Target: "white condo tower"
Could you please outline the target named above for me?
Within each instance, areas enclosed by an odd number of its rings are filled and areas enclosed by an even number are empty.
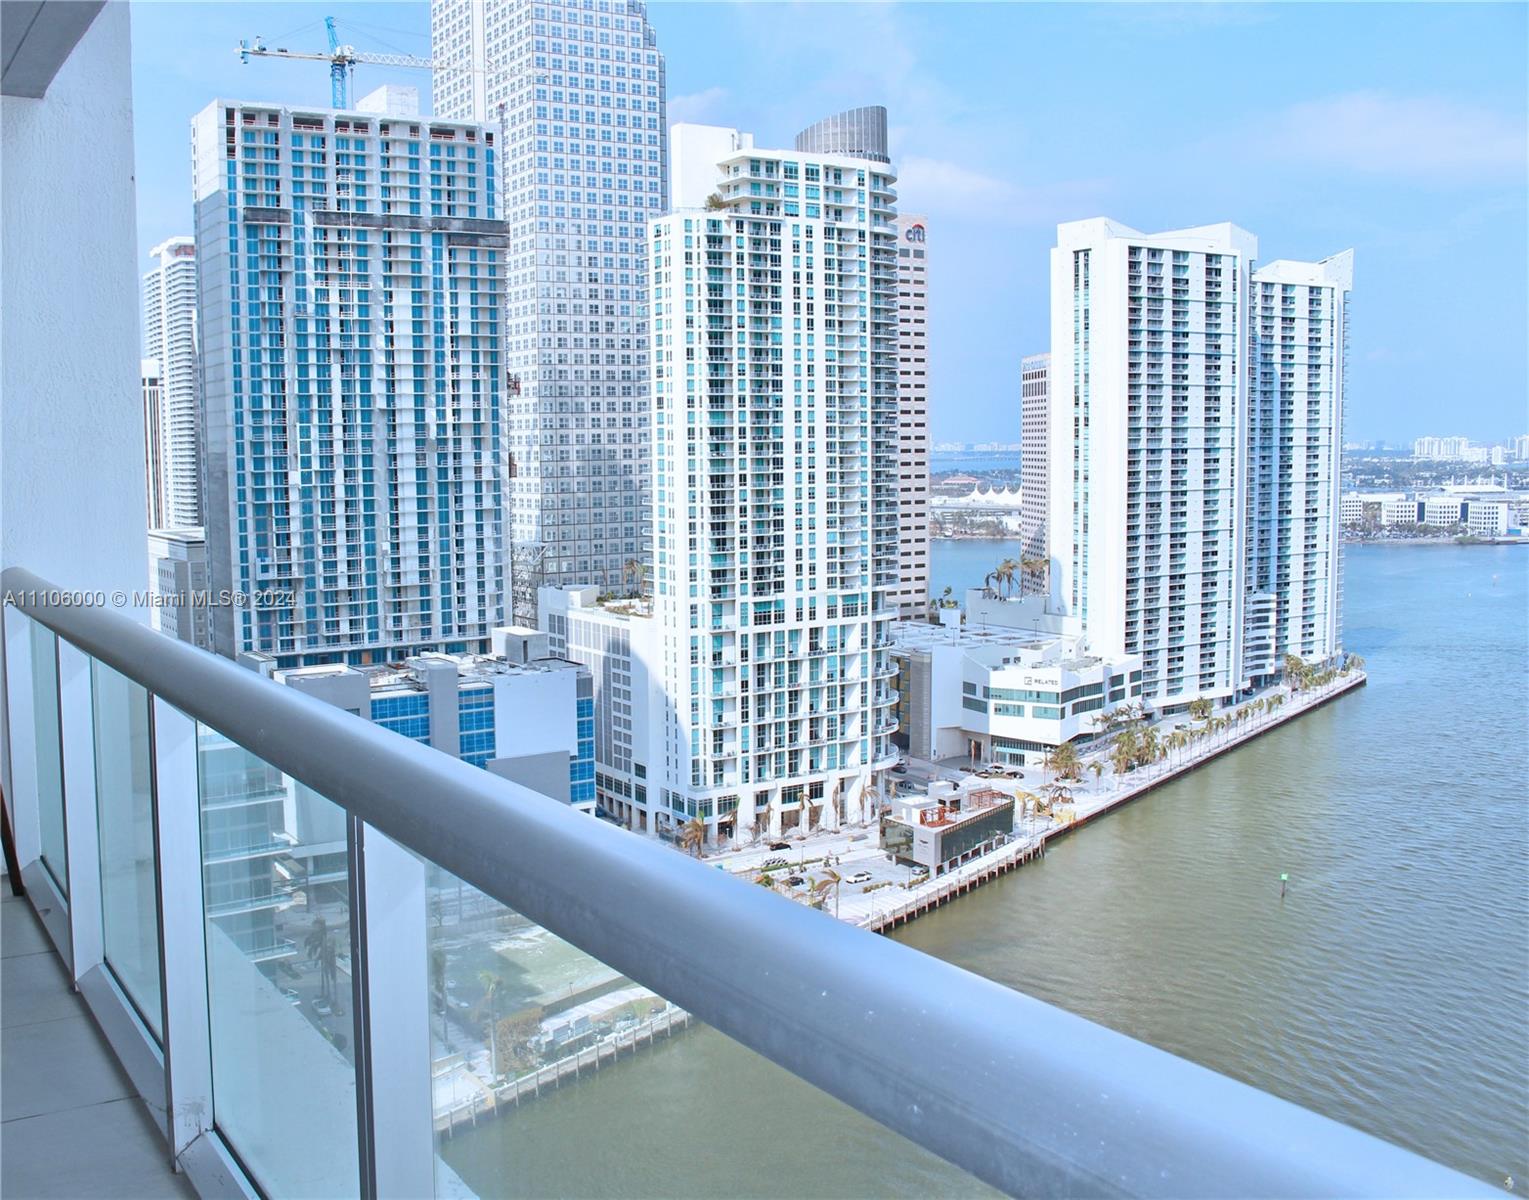
[[[197,526],[200,522],[199,453],[198,439],[199,405],[197,307],[197,256],[194,238],[179,235],[162,242],[150,251],[157,265],[142,277],[143,327],[143,357],[157,362],[157,403],[148,411],[148,390],[145,384],[146,421],[152,417],[156,427],[146,429],[149,505],[148,528]]]
[[[1345,312],[1352,260],[1348,252],[1318,264],[1274,263],[1255,274],[1257,240],[1230,223],[1148,235],[1102,218],[1061,225],[1052,258],[1048,544],[1053,608],[1081,619],[1092,650],[1142,656],[1144,702],[1160,711],[1203,696],[1222,703],[1281,668],[1284,651],[1322,660],[1339,649],[1338,490]]]
[[[653,391],[655,402],[655,598],[664,714],[651,716],[666,764],[663,806],[711,822],[736,809],[740,834],[765,821],[770,831],[868,816],[882,775],[895,761],[890,627],[897,574],[897,243],[892,170],[858,143],[857,154],[755,148],[751,136],[731,129],[678,124],[671,133],[675,212],[652,223]],[[847,130],[865,134],[859,109]]]

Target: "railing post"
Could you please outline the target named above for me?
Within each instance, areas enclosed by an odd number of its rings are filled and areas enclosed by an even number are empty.
[[[373,828],[363,827],[359,862],[364,899],[364,922],[358,932],[363,944],[367,988],[365,1029],[357,1027],[369,1059],[371,1139],[375,1165],[376,1196],[389,1200],[434,1195],[434,1132],[430,1037],[430,994],[425,863]]]
[[[167,1119],[171,1159],[179,1166],[182,1153],[213,1125],[211,1053],[203,911],[200,815],[196,721],[156,695],[153,700],[154,756],[159,871],[161,875],[161,958]]]
[[[72,951],[71,978],[75,983],[104,960],[98,827],[96,805],[95,746],[90,657],[60,637],[58,644],[59,694],[65,828],[69,859],[69,920]]]

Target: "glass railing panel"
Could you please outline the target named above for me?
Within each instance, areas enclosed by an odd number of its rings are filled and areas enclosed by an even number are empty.
[[[104,957],[122,988],[156,1038],[163,1039],[159,943],[159,914],[156,882],[155,813],[150,697],[145,689],[100,662],[91,661],[91,676]]]
[[[42,860],[66,899],[68,895],[68,860],[65,828],[57,637],[38,622],[30,622],[36,772]]]
[[[437,1196],[691,1197],[808,1195],[816,1197],[993,1196],[986,1185],[815,1088],[433,864],[427,864],[426,900]]]
[[[266,1195],[341,1197],[359,1193],[354,1021],[351,976],[350,860],[344,811],[212,729],[199,724],[197,734],[207,980],[215,1124]]]

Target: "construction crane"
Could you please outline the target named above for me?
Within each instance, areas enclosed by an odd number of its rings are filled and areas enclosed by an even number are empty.
[[[329,50],[309,52],[267,47],[258,35],[252,42],[242,39],[236,52],[246,65],[253,56],[324,62],[330,63],[332,98],[332,107],[343,110],[350,108],[350,79],[354,66],[359,63],[382,66],[446,71],[464,69],[458,65],[406,54],[389,54],[358,51],[352,44],[340,44],[334,17],[324,17],[328,38]],[[502,74],[501,69],[489,63],[486,72],[493,77]]]

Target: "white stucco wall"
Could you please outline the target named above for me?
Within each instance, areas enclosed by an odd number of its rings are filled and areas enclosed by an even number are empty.
[[[139,380],[139,301],[137,280],[129,10],[127,3],[107,3],[59,71],[43,99],[5,97],[0,107],[0,162],[5,186],[0,191],[0,546],[0,565],[22,565],[66,588],[143,590],[146,575],[143,429]]]

